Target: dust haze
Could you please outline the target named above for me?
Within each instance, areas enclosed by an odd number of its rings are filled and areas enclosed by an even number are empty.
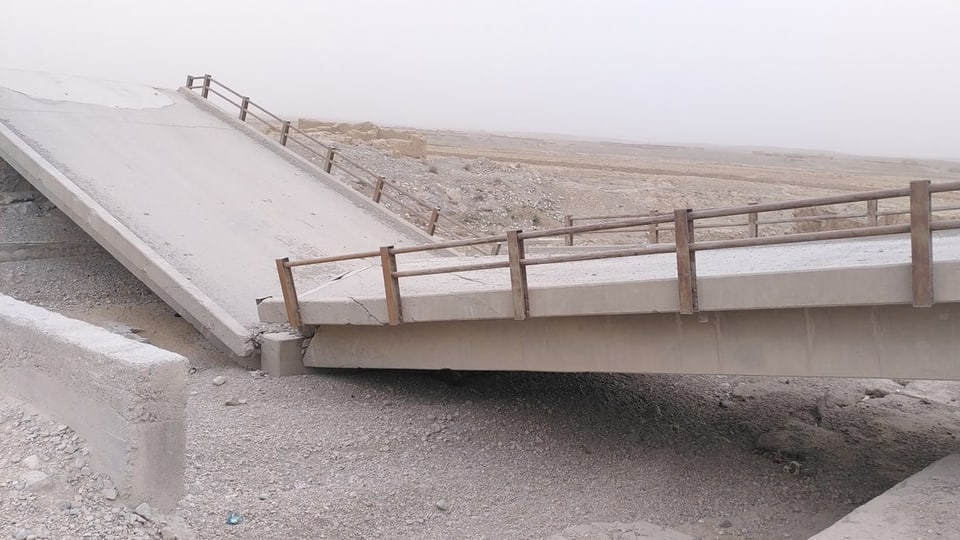
[[[960,159],[960,99],[960,70],[953,56],[960,47],[960,4],[949,1],[792,1],[564,2],[550,1],[469,3],[417,0],[405,2],[181,1],[152,2],[45,0],[8,0],[4,5],[0,47],[0,68],[52,71],[171,87],[182,84],[186,74],[209,72],[287,114],[420,127],[560,134],[641,142],[790,147],[875,155]]]

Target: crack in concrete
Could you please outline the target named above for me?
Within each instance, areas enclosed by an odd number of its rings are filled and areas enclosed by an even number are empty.
[[[480,280],[476,279],[469,278],[458,274],[453,274],[454,277],[475,283],[486,284],[485,282]]]
[[[367,314],[371,318],[381,324],[384,324],[384,322],[374,315],[360,302],[356,298],[349,296],[348,298],[363,309]]]

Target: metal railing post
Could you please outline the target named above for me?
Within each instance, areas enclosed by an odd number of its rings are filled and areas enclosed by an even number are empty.
[[[659,244],[659,227],[658,223],[654,222],[649,225],[649,232],[648,243],[653,244]],[[658,214],[658,210],[650,210],[650,218],[656,218]]]
[[[279,142],[282,146],[286,146],[289,135],[290,121],[283,121],[282,128],[281,127]]]
[[[185,85],[188,89],[193,87],[194,79],[195,79],[192,75],[187,75],[186,80],[186,85]]]
[[[878,201],[875,199],[867,201],[867,226],[874,227],[878,225]]]
[[[396,254],[392,252],[394,246],[384,246],[380,248],[381,263],[384,283],[388,321],[389,325],[394,326],[399,325],[402,321],[401,297],[400,293],[399,280],[396,276],[397,268]]]
[[[564,227],[573,227],[573,216],[568,214],[564,216],[563,223]],[[565,246],[573,246],[574,241],[574,237],[573,233],[569,233],[571,234],[565,235]]]
[[[246,120],[247,113],[249,105],[250,98],[246,96],[242,97],[239,114],[239,120],[244,121]]]
[[[674,226],[679,296],[679,313],[684,314],[693,314],[699,310],[698,302],[696,268],[695,253],[691,248],[694,238],[694,223],[690,217],[691,209],[677,209],[674,213]]]
[[[750,238],[758,238],[758,212],[752,212],[747,215],[748,220],[747,227],[747,236]],[[747,203],[750,205],[755,205],[759,203],[754,202],[752,203]]]
[[[324,165],[324,171],[327,173],[331,173],[336,150],[335,147],[330,146],[327,150]]]
[[[514,319],[519,320],[525,320],[529,315],[529,300],[526,267],[524,263],[524,249],[523,240],[519,236],[520,230],[507,231],[507,243],[514,311]]]
[[[439,218],[440,208],[433,208],[427,225],[426,231],[429,236],[434,236],[438,219]]]
[[[278,273],[286,312],[289,323],[291,327],[298,329],[302,327],[302,322],[300,314],[300,308],[293,276],[292,269],[288,266],[289,258],[275,259]]]
[[[380,202],[383,190],[385,180],[383,176],[378,176],[374,189],[372,200],[376,203]]]
[[[911,181],[910,188],[910,223],[912,258],[912,280],[913,302],[914,307],[931,307],[934,303],[931,216],[931,196],[929,180]]]
[[[203,76],[203,80],[201,92],[201,98],[208,98],[212,77],[210,74],[206,74]]]

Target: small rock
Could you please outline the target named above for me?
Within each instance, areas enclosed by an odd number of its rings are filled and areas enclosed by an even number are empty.
[[[85,466],[80,469],[80,473],[85,476],[90,476],[92,473],[91,467]]]
[[[35,470],[31,470],[20,475],[20,479],[24,484],[24,488],[30,490],[40,490],[50,486],[52,483],[52,479],[46,474],[40,471]]]
[[[169,527],[164,527],[160,529],[160,534],[161,540],[178,540],[177,534]]]
[[[21,528],[15,532],[14,537],[17,540],[26,540],[27,537],[31,534],[31,530]]]
[[[118,496],[117,490],[114,488],[106,488],[101,491],[103,497],[108,500],[116,500]]]
[[[732,522],[730,520],[726,519],[719,524],[720,529],[721,528],[729,528],[732,526]]]
[[[215,386],[221,386],[226,383],[227,379],[223,376],[218,376],[213,379],[212,384]]]
[[[237,406],[244,405],[248,402],[244,399],[239,399],[234,397],[225,402],[225,406]]]
[[[32,470],[38,469],[40,465],[40,460],[38,456],[34,454],[22,459],[21,461],[23,465]]]
[[[435,503],[436,508],[441,511],[446,512],[450,510],[449,504],[444,500],[442,499]]]
[[[152,509],[148,504],[144,502],[137,506],[134,511],[135,514],[138,515],[147,520],[150,520],[152,516]]]
[[[874,398],[882,398],[888,395],[888,392],[882,389],[878,388],[869,388],[865,391],[865,395]]]
[[[267,493],[261,493],[257,495],[257,496],[259,500],[267,500],[269,496],[268,495]]]

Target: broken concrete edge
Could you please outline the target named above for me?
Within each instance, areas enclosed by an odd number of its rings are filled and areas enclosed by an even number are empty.
[[[251,332],[220,307],[101,206],[8,127],[0,121],[0,158],[12,166],[29,182],[147,286],[209,340],[223,349],[240,357],[255,355],[256,349]]]
[[[82,321],[74,320],[0,294],[0,392],[20,400],[68,425],[85,439],[93,466],[110,476],[123,499],[134,504],[145,502],[164,511],[173,509],[183,494],[186,439],[186,382],[188,363],[184,357],[148,344],[133,341]]]
[[[417,239],[422,244],[437,243],[437,238],[429,235],[423,230],[393,212],[381,204],[375,203],[372,200],[325,171],[319,166],[245,123],[208,100],[201,97],[187,87],[182,87],[177,91],[198,107],[224,121],[255,140],[289,163],[327,185],[349,200],[369,210],[382,220],[400,229],[405,233]],[[435,252],[443,256],[454,256],[453,251],[439,250]]]
[[[957,511],[956,495],[960,487],[960,454],[954,453],[944,457],[906,479],[854,510],[837,522],[814,536],[809,540],[839,540],[855,538],[868,538],[878,540],[910,538],[930,538],[934,537],[955,538],[960,526],[960,515]]]

